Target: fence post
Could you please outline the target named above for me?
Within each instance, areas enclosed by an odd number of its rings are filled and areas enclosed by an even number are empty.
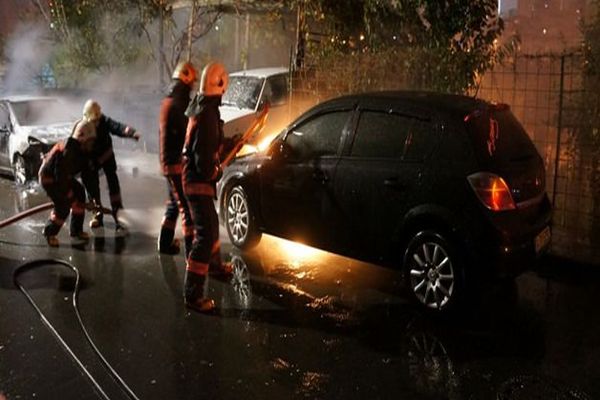
[[[555,208],[556,204],[557,185],[559,168],[560,148],[561,143],[562,121],[563,106],[564,84],[564,74],[565,54],[561,55],[560,72],[560,78],[559,101],[558,107],[557,130],[556,151],[555,155],[554,170],[553,183],[552,204]]]

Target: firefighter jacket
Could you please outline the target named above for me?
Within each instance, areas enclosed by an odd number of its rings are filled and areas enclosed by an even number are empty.
[[[178,79],[175,80],[169,95],[162,100],[159,119],[159,138],[160,160],[161,169],[164,175],[181,174],[182,170],[181,159],[182,151],[185,140],[188,121],[185,111],[190,101],[190,87]]]
[[[87,162],[87,158],[83,152],[80,143],[70,136],[66,142],[60,142],[54,145],[52,149],[45,155],[39,173],[40,182],[43,186],[54,185],[61,191],[66,194],[73,178],[80,172]]]
[[[135,134],[136,130],[131,127],[114,120],[102,114],[96,128],[96,139],[93,150],[93,158],[99,166],[103,164],[113,156],[113,151],[111,135],[127,138],[131,138]]]
[[[183,153],[183,168],[186,181],[191,182],[198,182],[211,183],[216,181],[220,172],[220,158],[219,151],[223,136],[219,107],[221,100],[220,96],[203,96],[194,100],[185,114],[189,116]]]

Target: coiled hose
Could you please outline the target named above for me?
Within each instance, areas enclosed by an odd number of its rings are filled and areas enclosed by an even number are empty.
[[[60,265],[73,271],[76,275],[76,279],[72,294],[72,305],[80,327],[87,341],[106,369],[117,384],[130,399],[139,400],[139,398],[104,357],[92,339],[84,324],[79,310],[78,301],[80,286],[80,274],[78,269],[73,265],[66,261],[58,259],[37,259],[21,265],[13,272],[13,283],[23,294],[35,310],[45,325],[75,362],[84,374],[90,381],[103,399],[110,400],[108,395],[68,345],[52,324],[49,321],[33,299],[27,290],[19,281],[19,276],[23,273],[43,266],[56,265]],[[0,222],[0,229],[10,225],[22,219],[42,211],[52,208],[53,204],[49,202],[24,211]],[[86,205],[86,209],[95,209],[94,205]],[[103,212],[110,212],[110,210],[103,208]]]

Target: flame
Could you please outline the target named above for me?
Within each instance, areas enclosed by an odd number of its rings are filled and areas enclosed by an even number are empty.
[[[258,150],[259,151],[263,151],[268,148],[268,147],[277,135],[276,133],[271,133],[260,141],[260,143],[256,146]]]

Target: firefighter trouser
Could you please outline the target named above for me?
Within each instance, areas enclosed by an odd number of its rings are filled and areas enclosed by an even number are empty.
[[[83,227],[85,208],[85,191],[82,185],[73,178],[69,184],[69,188],[66,194],[62,187],[59,188],[57,184],[53,182],[42,182],[43,187],[54,204],[54,208],[44,228],[43,233],[46,236],[53,236],[57,235],[69,214],[71,212],[70,229],[71,236],[75,236],[83,231]]]
[[[101,198],[99,184],[99,169],[103,170],[107,181],[109,192],[111,207],[113,214],[123,207],[120,191],[120,186],[117,174],[117,167],[116,160],[112,151],[106,160],[102,160],[97,169],[87,169],[82,172],[82,178],[87,189],[90,200],[93,200],[101,209]]]
[[[220,268],[221,262],[220,251],[218,216],[214,204],[214,194],[208,195],[200,195],[189,193],[194,191],[184,186],[189,209],[192,217],[194,232],[194,237],[191,251],[187,258],[186,269],[186,274],[184,288],[184,296],[190,301],[203,296],[203,283],[209,271],[209,265],[213,265]]]
[[[174,238],[176,225],[178,217],[181,213],[182,219],[182,230],[184,235],[185,245],[185,255],[188,256],[192,248],[194,233],[194,227],[192,222],[192,218],[184,192],[183,187],[181,174],[166,175],[169,198],[166,203],[166,210],[161,225],[161,230],[159,236],[159,245],[161,249],[167,249],[172,243]]]

